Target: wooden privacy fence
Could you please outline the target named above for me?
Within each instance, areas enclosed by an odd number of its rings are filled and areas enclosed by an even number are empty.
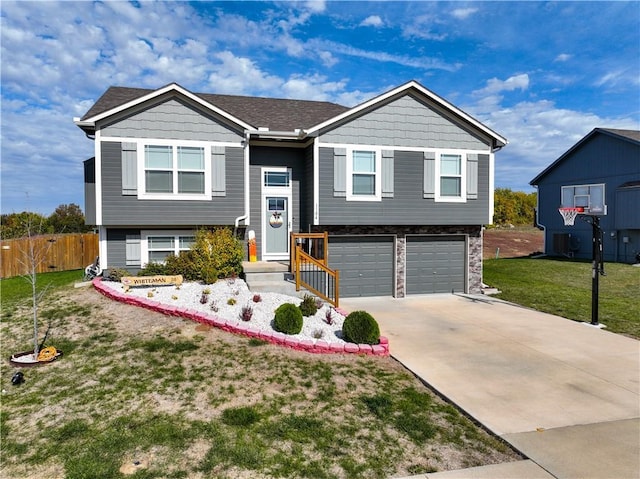
[[[5,278],[27,274],[27,267],[25,263],[29,264],[29,241],[33,241],[34,250],[45,259],[37,265],[37,273],[81,269],[93,263],[99,252],[99,244],[98,235],[93,233],[86,234],[63,234],[43,235],[34,237],[5,240],[0,241],[1,262],[0,267],[0,277]]]

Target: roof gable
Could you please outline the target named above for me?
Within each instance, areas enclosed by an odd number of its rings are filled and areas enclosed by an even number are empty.
[[[480,132],[491,140],[494,148],[498,149],[504,146],[508,143],[507,139],[501,136],[474,118],[439,96],[429,90],[414,80],[407,83],[387,92],[344,112],[337,116],[315,126],[307,132],[311,135],[316,135],[320,133],[375,109],[382,105],[409,94],[424,97],[437,107],[470,127]]]
[[[110,87],[96,102],[79,121],[79,123],[91,123],[135,106],[169,92],[185,95],[205,108],[210,109],[247,129],[267,128],[273,131],[291,131],[309,128],[318,123],[343,112],[349,108],[334,103],[326,102],[212,94],[192,93],[176,84],[171,84],[158,90],[120,87]]]
[[[547,175],[568,158],[572,156],[575,152],[581,148],[596,135],[606,135],[617,140],[631,143],[636,145],[640,145],[640,131],[636,130],[626,130],[599,128],[595,128],[575,144],[534,178],[530,181],[529,185],[536,185]]]

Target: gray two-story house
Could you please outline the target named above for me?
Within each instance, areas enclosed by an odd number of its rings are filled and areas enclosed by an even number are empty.
[[[169,254],[188,248],[198,227],[230,225],[246,240],[251,230],[256,237],[258,261],[288,260],[291,232],[329,232],[328,264],[340,272],[340,296],[404,295],[443,292],[480,292],[482,281],[482,228],[492,222],[495,152],[507,143],[506,139],[413,80],[354,108],[323,102],[193,93],[175,83],[156,90],[114,87],[108,89],[83,117],[73,120],[95,143],[95,157],[85,161],[86,218],[99,227],[101,266],[137,270],[150,261],[161,261]]]
[[[596,204],[605,206],[597,213],[603,233],[603,260],[630,263],[637,262],[640,255],[640,131],[599,128],[595,128],[529,182],[538,189],[537,222],[545,233],[545,253],[552,256],[567,256],[585,259],[592,259],[592,228],[586,216],[578,216],[573,226],[565,226],[557,209],[567,200],[566,193],[573,194],[582,205]],[[593,191],[598,191],[598,198],[593,197]]]

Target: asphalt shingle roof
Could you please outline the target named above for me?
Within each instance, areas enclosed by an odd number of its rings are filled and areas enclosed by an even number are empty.
[[[306,129],[316,125],[347,111],[349,108],[335,103],[327,102],[226,95],[195,93],[201,99],[223,110],[233,116],[255,127],[266,127],[273,131],[292,131],[298,128]],[[81,119],[85,120],[137,99],[154,92],[156,90],[112,86],[101,96]]]

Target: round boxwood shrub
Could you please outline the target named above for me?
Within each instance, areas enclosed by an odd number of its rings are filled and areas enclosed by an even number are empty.
[[[360,344],[369,344],[371,345],[379,343],[380,335],[379,327],[375,319],[368,313],[364,311],[354,311],[345,318],[342,329],[344,339],[348,342]]]
[[[302,313],[297,305],[290,303],[284,303],[277,308],[275,312],[274,323],[274,328],[276,331],[291,335],[297,334],[301,332],[303,324],[303,318]]]

